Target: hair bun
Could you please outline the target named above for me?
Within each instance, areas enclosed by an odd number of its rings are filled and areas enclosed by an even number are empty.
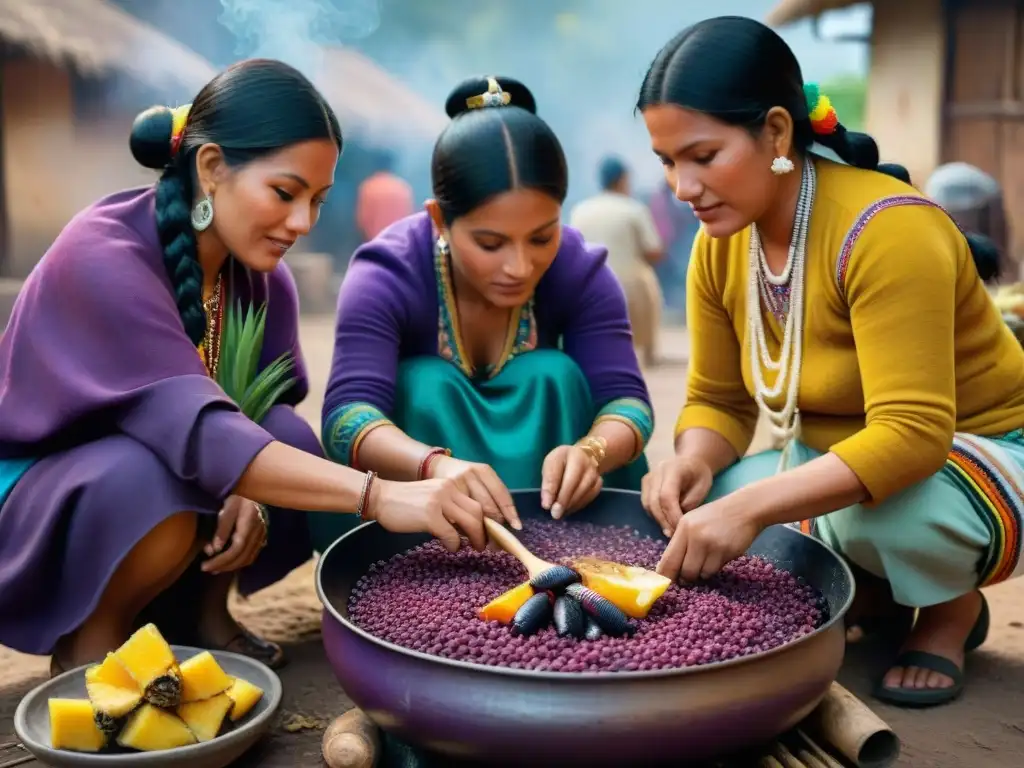
[[[138,163],[147,168],[162,170],[172,162],[171,141],[173,129],[173,111],[166,106],[154,106],[140,113],[133,122],[130,137],[130,148],[133,156]]]
[[[501,91],[509,97],[508,101],[505,106],[518,107],[536,115],[536,104],[533,94],[526,85],[512,78],[494,76],[492,77],[474,77],[463,81],[452,90],[445,103],[445,111],[452,120],[462,114],[480,109],[487,108],[482,106],[472,106],[467,102],[474,97],[484,95],[489,92],[491,81],[496,82]]]

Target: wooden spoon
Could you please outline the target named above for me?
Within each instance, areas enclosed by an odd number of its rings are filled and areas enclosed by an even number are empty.
[[[489,537],[502,549],[518,559],[526,569],[530,580],[550,569],[559,566],[555,563],[544,560],[531,553],[511,532],[499,523],[485,516],[484,521]]]
[[[646,617],[653,605],[673,582],[669,579],[648,569],[623,565],[595,558],[580,558],[569,567],[577,572],[584,585],[606,599],[630,617],[641,619]],[[526,569],[531,580],[553,569],[565,570],[566,566],[546,561],[530,552],[510,531],[492,519],[484,517],[484,521],[489,536],[500,548],[517,558]],[[556,576],[553,571],[548,577]]]

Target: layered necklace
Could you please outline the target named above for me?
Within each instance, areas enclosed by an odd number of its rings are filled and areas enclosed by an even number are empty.
[[[203,301],[204,310],[206,317],[206,331],[202,345],[204,362],[211,377],[216,379],[220,353],[221,342],[222,302],[223,295],[222,278],[218,275],[211,296]]]
[[[816,190],[816,176],[813,163],[809,157],[804,161],[800,190],[787,261],[782,274],[774,275],[768,266],[757,225],[751,224],[748,271],[747,314],[751,372],[754,385],[754,395],[760,411],[769,418],[773,447],[783,450],[779,468],[784,467],[790,443],[800,433],[800,418],[798,402],[803,345],[804,298],[807,233]],[[784,326],[779,358],[774,360],[769,351],[761,302]],[[763,368],[775,372],[774,384],[769,387],[765,382]],[[768,403],[775,400],[783,394],[783,406],[778,410]]]

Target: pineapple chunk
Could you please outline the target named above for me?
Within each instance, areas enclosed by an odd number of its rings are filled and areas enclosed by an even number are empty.
[[[88,668],[85,675],[87,691],[94,710],[96,723],[100,730],[109,735],[117,734],[122,720],[142,702],[142,695],[138,685],[112,654],[108,654],[103,663]]]
[[[196,738],[183,721],[175,715],[149,704],[145,704],[132,715],[116,741],[123,747],[143,751],[158,751],[178,748],[196,743]]]
[[[66,699],[53,698],[48,700],[52,748],[82,752],[96,753],[105,746],[107,741],[105,734],[100,730],[95,721],[93,708],[88,700]]]
[[[186,703],[208,699],[227,690],[231,685],[231,679],[222,669],[210,652],[204,651],[189,659],[180,665],[182,688],[181,702]]]
[[[113,653],[109,653],[101,664],[90,667],[86,673],[87,682],[91,681],[131,690],[140,691],[139,687],[135,680],[121,664]]]
[[[185,723],[199,742],[211,741],[217,736],[228,713],[235,704],[224,692],[202,701],[194,701],[181,704],[177,709],[177,714]]]
[[[230,718],[233,722],[239,720],[251,711],[254,706],[259,702],[263,695],[263,691],[255,685],[245,680],[238,678],[233,678],[231,687],[227,690],[226,695],[235,703],[230,714]]]
[[[176,671],[177,662],[171,649],[154,624],[148,624],[135,632],[114,654],[116,658],[138,684],[146,701],[158,707],[171,708],[177,706],[181,699],[181,680]]]

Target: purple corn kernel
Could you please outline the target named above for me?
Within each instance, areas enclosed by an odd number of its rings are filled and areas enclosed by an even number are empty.
[[[617,639],[603,632],[588,615],[586,642],[560,634],[548,623],[530,636],[514,635],[508,626],[478,619],[477,609],[528,578],[519,562],[504,551],[477,552],[468,546],[452,554],[433,541],[373,565],[353,588],[348,605],[351,622],[382,640],[435,656],[489,666],[564,673],[629,671],[630,663],[640,670],[678,669],[764,653],[810,633],[827,620],[828,610],[818,591],[759,557],[742,557],[727,565],[717,576],[699,585],[672,584],[645,619],[635,620],[637,634]],[[606,527],[580,522],[530,521],[518,537],[533,553],[551,562],[570,562],[586,555],[654,570],[668,542],[637,535],[630,527]]]
[[[580,575],[573,569],[563,565],[556,565],[534,576],[530,581],[531,586],[538,590],[547,590],[560,591],[565,589],[568,585],[580,581]]]

